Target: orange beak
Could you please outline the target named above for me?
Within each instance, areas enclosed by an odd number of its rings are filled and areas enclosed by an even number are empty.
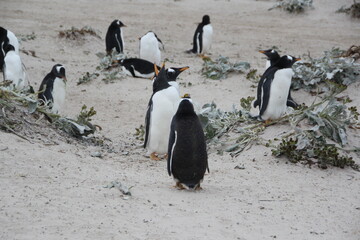
[[[300,58],[295,58],[295,61],[300,61],[302,59]]]
[[[265,51],[263,50],[259,50],[259,53],[263,53],[264,55]]]
[[[190,68],[187,66],[185,67],[184,67],[178,70],[181,72],[185,71],[186,70]]]
[[[159,71],[156,64],[154,63],[155,76],[158,76],[159,72]]]

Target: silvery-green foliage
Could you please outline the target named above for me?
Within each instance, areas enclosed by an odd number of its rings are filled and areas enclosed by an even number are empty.
[[[305,9],[309,8],[313,8],[313,1],[311,0],[281,0],[268,10],[271,10],[275,8],[280,8],[290,13],[301,13],[305,11]]]
[[[210,59],[206,59],[205,57],[202,70],[202,75],[208,78],[216,80],[223,79],[227,78],[228,73],[232,72],[243,73],[250,68],[250,64],[247,62],[240,62],[232,63],[230,62],[228,57],[225,57],[221,56],[214,61]]]
[[[344,52],[337,48],[333,48],[332,50],[324,52],[324,56],[320,58],[311,58],[309,57],[308,61],[300,62],[294,65],[293,68],[295,74],[292,80],[292,87],[295,89],[299,89],[301,88],[309,90],[318,86],[318,85],[327,81],[335,82],[335,83],[347,86],[354,82],[358,81],[360,78],[360,64],[356,63],[352,58],[346,58],[338,57]]]

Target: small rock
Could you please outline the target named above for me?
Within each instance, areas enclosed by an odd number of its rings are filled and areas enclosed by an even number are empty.
[[[97,157],[102,158],[102,156],[101,152],[95,151],[97,152],[94,152],[90,153],[91,157]]]

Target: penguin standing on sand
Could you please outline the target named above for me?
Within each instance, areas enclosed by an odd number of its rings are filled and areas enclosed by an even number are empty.
[[[107,54],[111,54],[112,49],[115,48],[116,48],[117,53],[123,53],[124,49],[124,41],[122,27],[127,27],[119,20],[114,20],[110,25],[108,28],[106,36],[106,48]]]
[[[165,67],[163,65],[159,73],[156,67],[155,70],[155,76],[153,82],[153,93],[150,99],[147,110],[145,122],[145,135],[144,148],[147,148],[149,154],[151,159],[156,160],[160,160],[159,155],[167,154],[170,129],[171,120],[176,110],[180,97],[178,92],[176,88],[170,85],[167,78]]]
[[[196,113],[195,113],[193,104],[191,99],[187,98],[183,98],[179,104],[177,111],[172,120],[169,141],[168,150],[167,167],[169,175],[173,175],[176,185],[180,189],[189,189],[193,190],[200,189],[200,183],[202,182],[206,169],[209,171],[205,138],[201,123]]]
[[[39,90],[38,98],[42,104],[47,104],[51,110],[52,113],[58,114],[62,108],[64,104],[66,95],[66,86],[67,78],[66,80],[65,70],[64,66],[60,64],[55,64],[52,69],[51,72],[46,75],[41,84]]]
[[[275,64],[280,58],[280,56],[276,50],[272,49],[267,49],[269,50],[261,50],[258,52],[265,54],[267,57],[266,66],[266,70],[271,66]],[[263,79],[259,82],[257,90],[257,99],[254,101],[253,106],[256,107],[259,105],[259,100],[261,96],[261,87],[263,84]],[[298,107],[298,104],[292,99],[290,88],[289,91],[287,102],[287,106],[294,108]]]
[[[20,56],[16,53],[14,46],[10,44],[5,42],[4,48],[3,48],[5,55],[3,69],[4,80],[7,80],[12,81],[14,88],[19,90],[23,89],[28,85],[27,83],[25,71],[24,71],[22,63]]]
[[[2,27],[0,27],[0,70],[2,71],[3,66],[4,64],[5,52],[4,47],[8,44],[12,45],[14,47],[15,51],[16,54],[19,55],[19,42],[14,33]]]
[[[213,29],[210,23],[210,18],[208,15],[204,15],[201,23],[199,23],[194,34],[193,39],[193,48],[187,51],[189,53],[193,53],[203,55],[208,52],[211,47],[213,31]]]
[[[149,32],[140,38],[139,37],[140,42],[139,47],[139,57],[157,65],[159,65],[161,61],[161,52],[164,48],[164,46],[162,42],[157,36],[154,32],[150,31]]]
[[[259,89],[257,99],[257,104],[259,107],[259,117],[263,120],[272,120],[280,118],[286,111],[287,105],[287,101],[290,89],[291,81],[292,77],[294,73],[291,67],[297,61],[301,60],[300,58],[296,58],[288,55],[284,55],[276,63],[268,68],[263,75],[260,80],[258,88]]]

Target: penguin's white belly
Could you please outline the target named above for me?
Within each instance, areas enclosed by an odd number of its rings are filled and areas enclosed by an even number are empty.
[[[179,84],[175,81],[169,81],[168,83],[176,89],[178,93],[178,94],[180,98],[180,91]]]
[[[26,86],[25,72],[23,70],[22,63],[19,55],[14,52],[16,51],[11,51],[6,54],[6,55],[4,59],[5,65],[5,70],[4,72],[5,80],[9,80],[13,83],[15,88],[17,89],[21,89]]]
[[[7,31],[7,36],[9,40],[9,43],[13,46],[14,46],[16,54],[20,55],[19,54],[19,42],[14,33],[8,30],[7,29],[8,33]]]
[[[159,154],[163,154],[167,153],[168,148],[168,144],[170,132],[170,127],[172,118],[174,115],[178,105],[180,99],[177,90],[173,87],[169,87],[156,93],[155,93],[152,99],[153,103],[153,108],[151,112],[150,126],[149,130],[148,151],[150,153],[155,152]]]
[[[66,83],[60,78],[56,78],[54,81],[53,89],[52,93],[53,101],[53,105],[51,111],[56,114],[58,114],[61,110],[64,104],[66,95]]]
[[[203,48],[201,53],[204,54],[208,52],[210,50],[212,42],[213,29],[211,25],[210,24],[203,26]]]
[[[266,109],[261,117],[263,120],[267,120],[272,119],[272,120],[280,118],[286,111],[287,107],[286,102],[287,104],[287,99],[291,83],[291,80],[294,73],[292,69],[281,69],[276,72],[270,88],[270,92],[268,104]]]
[[[161,61],[161,53],[159,48],[159,44],[156,38],[157,37],[145,36],[141,39],[140,44],[140,58],[148,61],[155,64],[160,65]]]

